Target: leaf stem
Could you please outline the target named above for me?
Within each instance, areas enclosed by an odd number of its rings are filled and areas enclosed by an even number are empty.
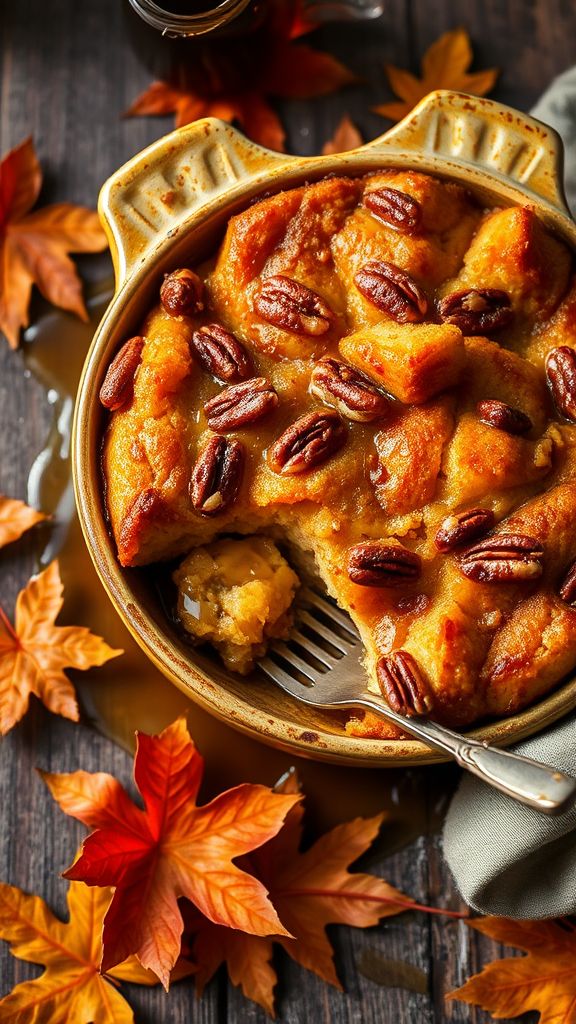
[[[20,640],[13,626],[8,617],[0,604],[0,619],[4,624],[8,632],[18,645],[20,647]]]
[[[286,897],[309,896],[323,896],[333,898],[341,898],[347,900],[354,900],[394,905],[409,910],[417,910],[432,914],[445,916],[457,919],[465,919],[470,916],[468,912],[459,912],[437,908],[413,902],[407,899],[378,896],[357,892],[323,889],[291,889],[281,892],[276,892],[271,895],[281,895]]]

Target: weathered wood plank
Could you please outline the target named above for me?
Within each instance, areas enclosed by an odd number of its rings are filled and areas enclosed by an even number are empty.
[[[43,199],[76,201],[94,205],[100,185],[116,167],[172,126],[171,118],[122,120],[120,114],[151,79],[127,45],[121,3],[115,0],[78,4],[71,0],[20,0],[3,10],[0,26],[1,65],[0,146],[2,153],[32,132],[46,171]],[[370,106],[390,98],[383,67],[387,61],[417,70],[417,59],[439,33],[464,22],[472,35],[477,67],[497,65],[504,69],[495,96],[527,110],[550,80],[572,61],[576,13],[567,0],[488,0],[470,0],[464,12],[457,0],[390,0],[378,25],[323,28],[316,43],[337,54],[362,77],[362,82],[340,95],[315,101],[282,104],[292,152],[315,153],[333,132],[343,112],[348,112],[368,139],[382,132],[389,123],[370,112]],[[462,924],[411,912],[365,932],[333,929],[338,968],[347,992],[342,996],[279,955],[281,1021],[291,1024],[313,1019],[318,1024],[485,1024],[490,1017],[460,1004],[444,1005],[443,994],[499,952],[496,945],[469,932]],[[0,744],[0,878],[43,895],[59,914],[65,912],[65,884],[57,874],[69,862],[83,830],[57,810],[34,771],[35,766],[62,771],[80,767],[111,771],[128,782],[131,762],[126,754],[86,725],[72,726],[35,707],[26,722]],[[24,497],[28,470],[49,427],[50,411],[41,388],[23,372],[21,358],[0,344],[0,491]],[[129,988],[129,998],[142,1024],[173,1022],[264,1024],[265,1014],[248,1004],[220,975],[198,1005],[189,986],[176,986],[168,998],[160,992]],[[392,855],[384,847],[369,859],[369,867],[422,902],[458,908],[460,902],[444,865],[437,836],[420,838]],[[429,995],[382,988],[359,973],[358,966],[365,952],[406,961],[426,971],[429,979]],[[26,539],[0,555],[0,598],[8,609],[34,566],[34,540]],[[4,993],[14,982],[33,975],[34,969],[10,957],[3,943],[0,947],[0,988]],[[108,257],[83,259],[82,268],[88,278],[97,279],[109,271]],[[429,803],[451,775],[428,769],[432,780]]]
[[[572,43],[574,7],[564,0],[550,0],[543,2],[532,0],[468,0],[464,6],[456,0],[410,0],[415,60],[443,32],[462,24],[471,36],[474,53],[474,70],[497,66],[501,72],[493,97],[522,110],[528,110],[554,78],[574,62],[574,49]]]

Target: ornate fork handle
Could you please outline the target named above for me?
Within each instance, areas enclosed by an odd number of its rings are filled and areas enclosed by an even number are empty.
[[[408,718],[396,713],[375,695],[369,693],[353,702],[395,722],[406,731],[421,739],[429,746],[450,754],[462,767],[505,794],[535,809],[548,814],[561,814],[576,800],[576,780],[544,764],[511,752],[499,749],[463,736],[422,717]]]

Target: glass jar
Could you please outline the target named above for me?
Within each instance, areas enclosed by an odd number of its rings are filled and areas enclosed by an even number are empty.
[[[217,4],[206,0],[124,0],[128,37],[139,58],[156,77],[211,95],[249,88],[259,62],[277,39],[287,39],[297,14],[305,15],[306,20],[319,23],[347,19],[362,20],[378,17],[384,8],[381,0],[222,0]]]
[[[167,10],[150,0],[125,0],[124,7],[129,40],[139,59],[156,77],[203,94],[214,96],[224,92],[243,91],[254,75],[253,63],[259,53],[265,54],[271,40],[288,34],[296,12],[297,0],[225,0],[215,6],[204,0],[161,0],[178,10]]]

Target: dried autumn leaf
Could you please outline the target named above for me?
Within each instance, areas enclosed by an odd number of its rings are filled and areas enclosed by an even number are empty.
[[[322,152],[325,155],[335,154],[355,149],[361,146],[363,141],[360,132],[351,120],[348,115],[344,115],[338,125],[332,138],[325,143]]]
[[[221,965],[226,964],[229,977],[234,985],[241,988],[244,995],[260,1005],[271,1017],[275,1017],[274,1000],[274,989],[278,980],[276,972],[272,964],[273,940],[212,924],[200,914],[188,914],[184,908],[185,931],[192,929],[194,937],[191,947],[191,957],[194,949],[200,954],[200,962],[195,961],[198,997],[202,995],[207,984]]]
[[[0,495],[0,548],[18,539],[25,532],[33,526],[47,518],[44,514],[30,507],[23,502],[15,499],[11,499]]]
[[[105,971],[133,954],[167,986],[171,970],[178,957],[183,923],[177,900],[184,895],[212,921],[256,935],[288,934],[278,917],[261,882],[235,865],[232,860],[263,844],[278,832],[289,809],[300,797],[278,794],[261,785],[242,785],[221,794],[205,806],[198,806],[196,800],[203,773],[203,760],[191,740],[184,719],[179,719],[156,737],[139,733],[134,775],[146,809],[140,809],[111,775],[82,773],[44,776],[51,792],[63,810],[95,830],[85,841],[80,858],[64,875],[94,885],[115,885],[115,894],[103,924],[103,967]]]
[[[247,135],[268,148],[282,151],[284,147],[285,133],[278,116],[262,95],[253,91],[227,98],[203,99],[196,94],[159,81],[153,83],[132,105],[126,113],[126,116],[175,114],[175,128],[181,127],[202,117],[214,116],[228,122],[235,121],[242,126]]]
[[[319,51],[306,44],[281,43],[274,47],[265,72],[258,84],[263,94],[292,99],[309,99],[330,94],[356,81],[356,77],[338,60],[329,53]]]
[[[339,826],[323,836],[304,853],[300,852],[303,809],[298,804],[288,813],[284,826],[278,835],[252,854],[245,861],[264,883],[283,923],[287,926],[293,937],[258,938],[216,926],[197,915],[190,923],[195,936],[192,946],[192,957],[197,966],[197,988],[200,993],[222,963],[226,962],[232,983],[241,986],[245,996],[259,1003],[272,1017],[274,1013],[273,991],[277,978],[271,963],[274,941],[280,943],[292,959],[337,987],[341,988],[334,964],[332,947],[326,933],[326,925],[338,923],[364,928],[375,924],[382,918],[400,913],[413,905],[411,900],[376,876],[348,871],[348,867],[366,851],[378,833],[384,815],[368,819],[358,819]]]
[[[319,27],[319,22],[310,20],[307,12],[305,8],[304,0],[297,0],[296,8],[289,30],[290,38],[294,39],[315,30]]]
[[[430,92],[439,89],[450,89],[482,96],[491,91],[495,84],[498,73],[498,69],[489,69],[472,73],[467,72],[473,58],[469,36],[462,27],[444,34],[430,46],[423,57],[421,67],[423,77],[419,78],[404,70],[391,65],[386,65],[385,69],[392,91],[403,101],[383,104],[375,107],[374,111],[394,121],[398,121],[408,114],[419,101]]]
[[[303,18],[300,4],[294,14],[291,5],[278,4],[274,33],[264,52],[250,53],[250,40],[246,40],[242,52],[237,51],[236,63],[225,53],[211,52],[209,76],[202,65],[196,70],[190,66],[180,82],[155,82],[137,98],[128,110],[125,116],[175,114],[176,128],[202,117],[213,116],[229,122],[237,122],[251,139],[271,149],[283,151],[285,135],[280,119],[268,102],[268,97],[293,98],[312,98],[328,94],[355,81],[355,76],[339,61],[331,55],[293,39],[314,27]]]
[[[74,265],[68,256],[68,252],[99,252],[108,246],[96,213],[83,207],[65,203],[52,205],[29,213],[38,198],[42,181],[42,174],[31,138],[27,140],[4,156],[0,164],[0,328],[13,348],[17,348],[20,329],[28,324],[28,310],[33,283],[51,303],[74,313],[84,320],[88,318],[82,295],[81,283]]]
[[[19,984],[0,1001],[0,1019],[7,1024],[93,1024],[130,1024],[134,1020],[132,1011],[117,989],[119,980],[150,986],[157,983],[156,977],[132,958],[108,973],[108,978],[100,974],[102,920],[112,897],[112,890],[91,888],[73,881],[67,892],[69,919],[66,923],[54,916],[43,900],[36,896],[23,893],[20,889],[0,883],[0,938],[10,942],[12,954],[20,959],[43,965],[46,969],[40,977]],[[179,966],[179,978],[193,973],[193,966],[183,962]]]
[[[498,917],[487,917],[469,921],[470,926],[497,941],[523,950],[528,956],[502,959],[485,966],[481,973],[472,977],[460,988],[450,993],[447,997],[478,1006],[492,1013],[495,1018],[513,1018],[530,1011],[540,1012],[539,1024],[571,1024],[576,1018],[576,927],[568,921],[516,921]]]
[[[375,983],[385,987],[401,988],[424,995],[428,993],[429,987],[427,974],[420,968],[413,964],[403,961],[384,957],[376,951],[368,949],[363,951],[356,965],[359,973]]]
[[[63,590],[57,561],[53,561],[46,570],[32,578],[17,597],[14,627],[0,606],[0,735],[6,734],[23,716],[28,706],[30,694],[37,696],[50,711],[76,721],[79,716],[73,685],[64,673],[65,668],[85,669],[100,665],[123,652],[113,650],[100,638],[84,627],[56,626],[55,621],[63,605]]]

